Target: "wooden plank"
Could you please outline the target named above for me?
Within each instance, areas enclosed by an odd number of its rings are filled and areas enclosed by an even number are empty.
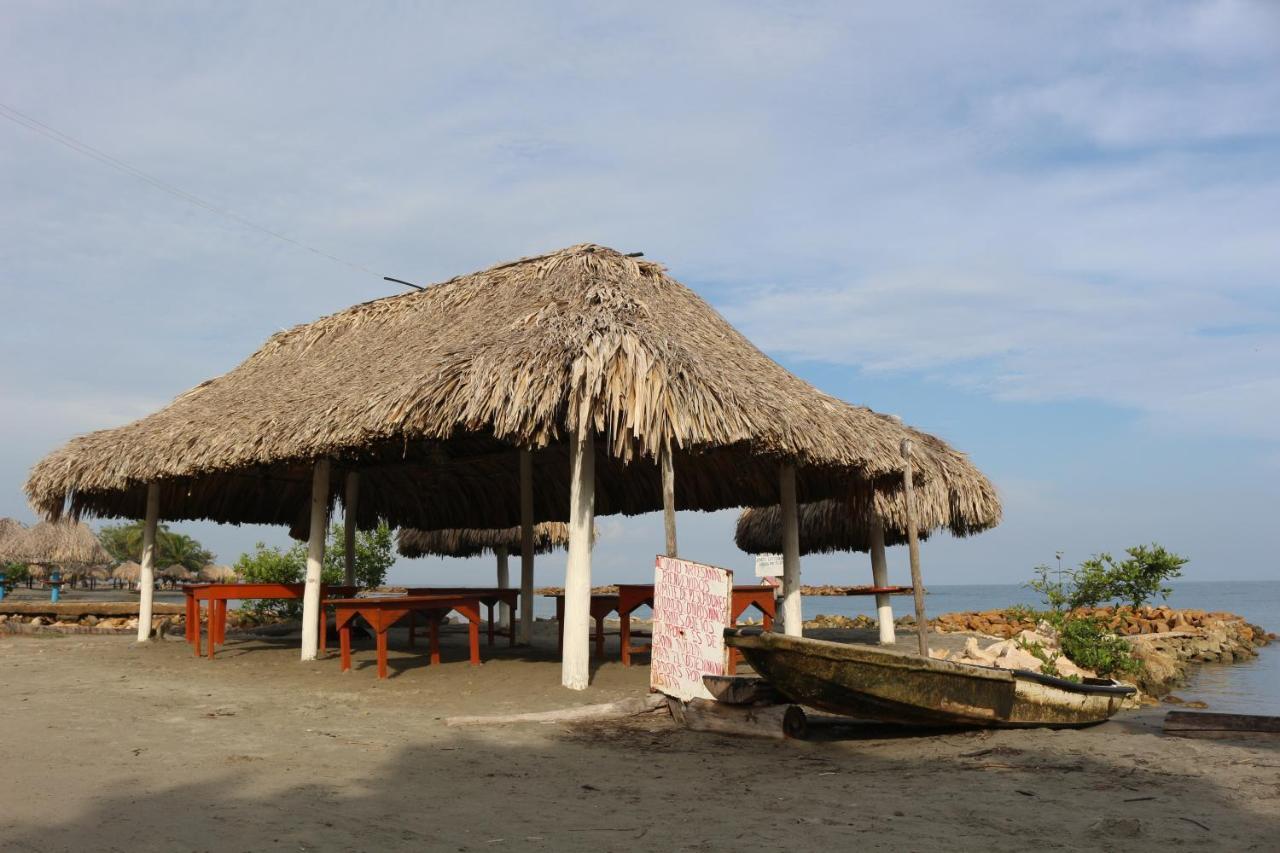
[[[1272,716],[1212,713],[1203,713],[1179,711],[1171,711],[1166,714],[1164,725],[1165,733],[1182,732],[1234,732],[1280,734],[1280,717]]]
[[[758,676],[706,675],[702,678],[704,685],[716,701],[731,705],[776,704],[782,701],[773,685]]]
[[[554,723],[585,722],[625,718],[654,711],[666,704],[666,697],[657,693],[608,703],[579,706],[551,711],[487,716],[459,716],[445,718],[445,725],[451,727],[470,726],[501,725],[523,723]]]

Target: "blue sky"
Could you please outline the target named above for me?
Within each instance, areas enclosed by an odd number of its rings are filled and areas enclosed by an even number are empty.
[[[826,391],[901,417],[966,449],[1002,490],[1007,517],[1000,529],[966,541],[938,537],[924,547],[926,577],[936,583],[1023,580],[1034,564],[1155,539],[1191,557],[1190,579],[1276,577],[1280,446],[1280,6],[1241,2],[1022,5],[985,3],[616,5],[450,4],[79,4],[13,3],[0,19],[0,102],[213,203],[355,264],[336,263],[184,202],[8,121],[0,124],[0,299],[8,318],[0,345],[0,514],[31,520],[20,486],[33,462],[73,434],[130,421],[238,362],[274,331],[392,291],[383,274],[427,283],[533,252],[590,240],[659,259],[780,362]],[[645,578],[662,535],[659,519],[603,519],[595,573],[599,582]],[[730,541],[734,512],[681,515],[682,551],[694,559],[748,569]],[[283,530],[183,524],[228,562],[258,539],[283,544]],[[402,562],[393,577],[426,581],[489,577],[488,561]],[[807,580],[867,579],[865,556],[806,559]],[[540,581],[559,580],[563,557],[542,559]],[[904,577],[905,557],[891,555],[892,573]]]

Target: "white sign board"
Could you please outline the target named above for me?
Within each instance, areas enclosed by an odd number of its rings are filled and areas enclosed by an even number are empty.
[[[666,556],[658,556],[656,565],[652,631],[651,687],[665,694],[686,701],[693,698],[713,698],[702,683],[703,675],[724,675],[727,667],[727,654],[722,631],[731,624],[732,571]]]
[[[761,554],[756,556],[755,561],[755,575],[758,577],[781,577],[784,573],[784,565],[782,555],[776,554]]]

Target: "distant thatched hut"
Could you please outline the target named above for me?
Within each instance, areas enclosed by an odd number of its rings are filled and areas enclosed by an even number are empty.
[[[117,581],[131,587],[139,583],[141,570],[141,566],[136,562],[131,560],[120,564],[112,570],[112,578]]]
[[[55,522],[45,521],[11,534],[4,545],[4,560],[29,564],[31,576],[37,579],[47,579],[56,568],[65,580],[93,577],[92,570],[109,564],[112,558],[102,547],[93,531],[85,524],[65,520]]]
[[[852,551],[871,552],[874,585],[887,587],[885,547],[907,543],[906,513],[902,494],[874,494],[870,500],[827,500],[800,505],[798,513],[799,553],[804,554]],[[1002,517],[1002,507],[994,486],[964,455],[946,448],[938,453],[942,473],[915,490],[917,536],[923,540],[936,530],[945,529],[957,536],[967,536],[996,526]],[[784,523],[780,506],[745,509],[738,518],[735,536],[737,547],[749,553],[781,553]],[[893,642],[893,621],[889,595],[877,596],[882,642]]]
[[[216,583],[235,583],[239,581],[239,577],[235,570],[230,566],[222,565],[206,565],[199,570],[198,575],[198,580],[203,582]]]
[[[11,545],[26,529],[25,525],[10,517],[0,517],[0,562],[18,562],[12,554]]]
[[[517,553],[521,547],[521,528],[517,526],[503,529],[457,529],[426,531],[414,529],[399,530],[397,541],[399,554],[409,558],[417,558],[425,556],[473,557],[486,553]],[[534,553],[540,555],[568,546],[568,527],[565,523],[549,522],[533,526]]]
[[[591,531],[594,515],[666,511],[668,551],[675,552],[674,511],[794,503],[898,489],[903,465],[899,443],[912,435],[893,419],[824,395],[768,358],[659,264],[596,245],[585,244],[485,269],[418,291],[375,300],[274,336],[242,365],[183,394],[162,410],[133,424],[76,438],[35,466],[26,486],[33,505],[49,517],[91,515],[179,519],[283,524],[312,543],[307,576],[318,580],[328,511],[345,485],[332,478],[334,468],[345,480],[347,510],[352,526],[499,528],[552,520],[569,522],[564,683],[586,687]],[[799,556],[789,553],[785,601],[788,630],[799,630]],[[319,587],[304,600],[303,658],[314,658]],[[938,473],[932,447],[921,446],[915,466],[921,483]],[[523,557],[522,589],[533,589],[533,555]],[[520,625],[527,640],[532,622]]]

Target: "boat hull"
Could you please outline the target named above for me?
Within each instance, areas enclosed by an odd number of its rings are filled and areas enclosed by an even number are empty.
[[[739,650],[754,669],[791,701],[836,714],[916,726],[983,726],[987,727],[1082,726],[1102,722],[1119,710],[1125,697],[1134,691],[1117,685],[1081,685],[1033,673],[927,659],[893,650],[793,637],[767,632],[727,629],[726,644]]]

